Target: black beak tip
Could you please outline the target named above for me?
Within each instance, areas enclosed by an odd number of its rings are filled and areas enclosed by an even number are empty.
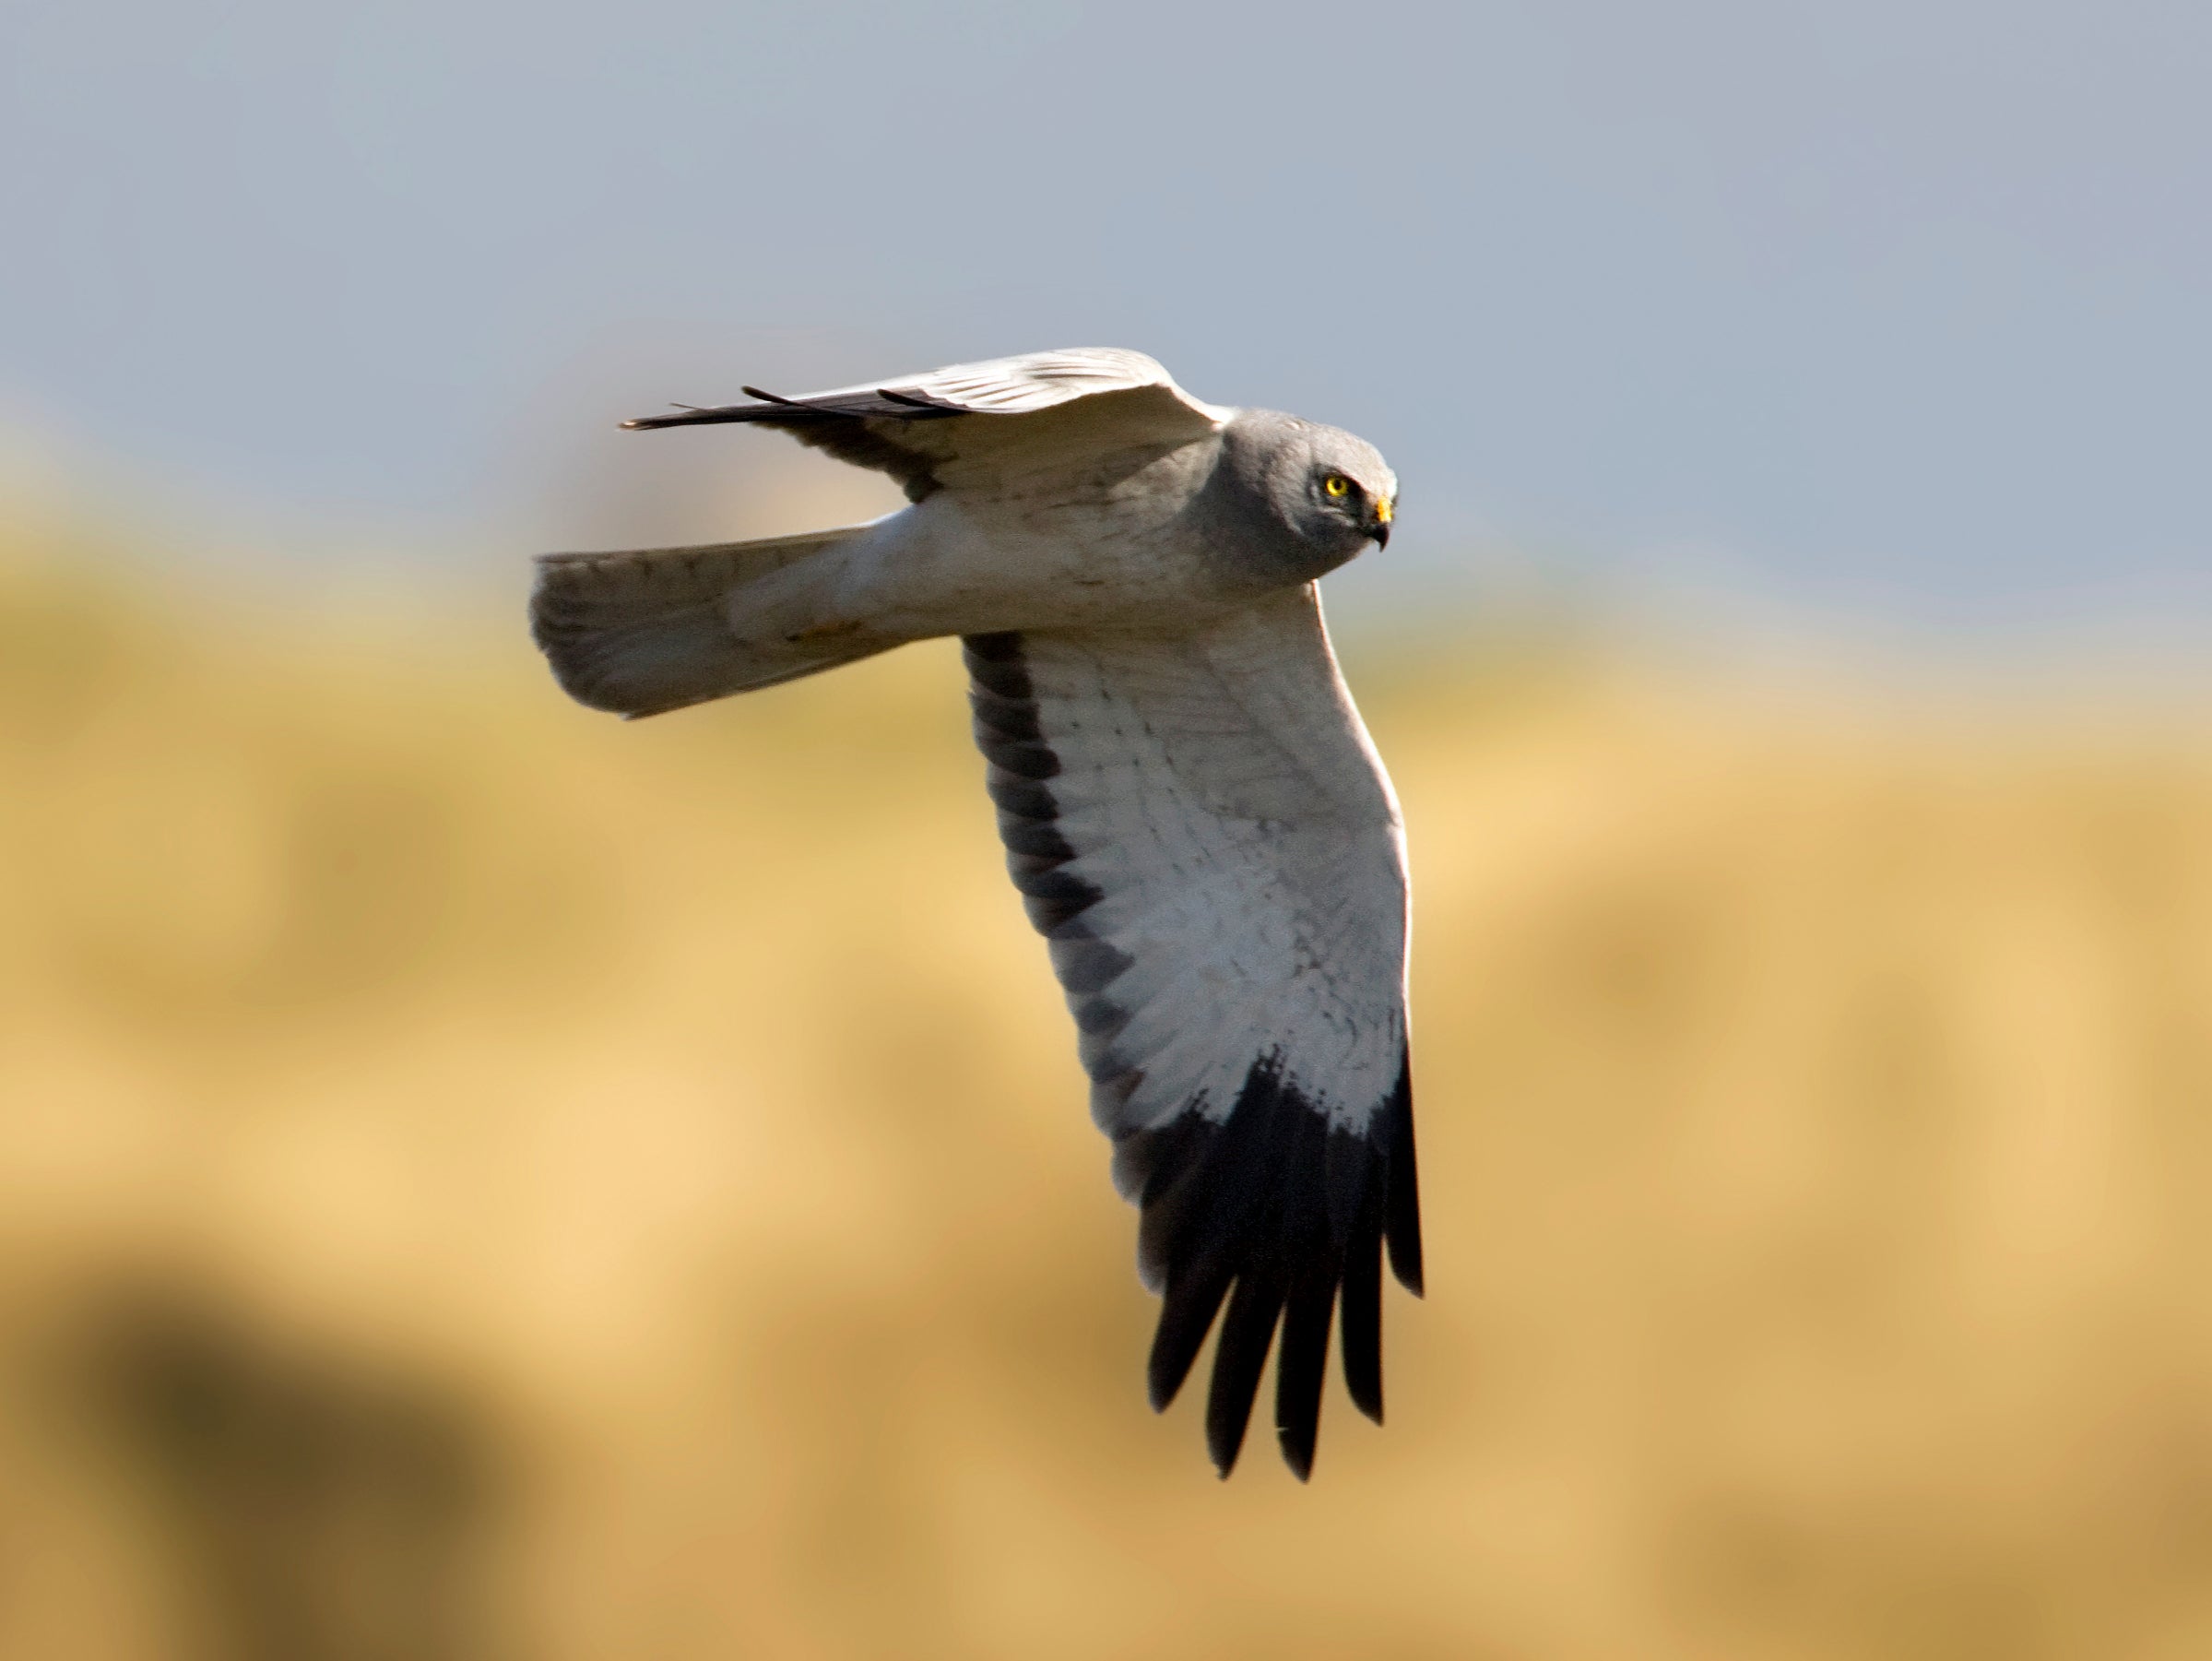
[[[1387,548],[1390,534],[1390,527],[1386,524],[1379,524],[1371,528],[1370,534],[1378,549]]]

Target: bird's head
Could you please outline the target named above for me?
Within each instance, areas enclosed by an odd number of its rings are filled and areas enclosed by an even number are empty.
[[[1235,550],[1240,581],[1258,579],[1265,586],[1309,581],[1348,562],[1368,545],[1388,542],[1399,494],[1396,476],[1372,445],[1344,431],[1271,411],[1239,411],[1224,432],[1223,463],[1206,508],[1223,516],[1223,553]]]
[[[1351,433],[1273,411],[1238,410],[1222,431],[1218,465],[1190,504],[1188,516],[1213,552],[1218,578],[1231,590],[1261,591],[1310,582],[1351,560],[1370,543],[1384,544],[1393,526],[1398,492],[1397,478],[1374,447]]]
[[[1355,552],[1358,542],[1372,540],[1378,548],[1387,545],[1395,513],[1398,488],[1395,475],[1371,445],[1337,428],[1313,427],[1307,473],[1308,504],[1303,526],[1311,540],[1338,543],[1350,537]]]

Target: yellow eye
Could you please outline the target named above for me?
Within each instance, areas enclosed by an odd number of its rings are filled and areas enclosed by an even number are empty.
[[[1347,495],[1353,488],[1350,481],[1342,474],[1331,474],[1323,481],[1323,488],[1326,494],[1332,498],[1342,498]]]

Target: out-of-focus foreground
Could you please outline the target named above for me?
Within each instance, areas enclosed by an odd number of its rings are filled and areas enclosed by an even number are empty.
[[[1588,667],[1404,665],[1359,687],[1408,809],[1415,866],[1415,1058],[1432,1295],[1386,1307],[1390,1428],[1367,1428],[1331,1384],[1315,1482],[1300,1489],[1258,1430],[1232,1483],[1211,1478],[1192,1401],[1154,1420],[1141,1388],[1151,1315],[1055,990],[1002,874],[951,651],[933,647],[708,710],[627,727],[566,705],[512,628],[260,612],[70,575],[16,548],[0,570],[0,1653],[46,1661],[1226,1656],[2182,1660],[2212,1643],[2212,727],[2176,721],[2161,737],[1837,712]]]

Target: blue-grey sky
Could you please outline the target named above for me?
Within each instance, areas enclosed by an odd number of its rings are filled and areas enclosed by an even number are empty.
[[[1939,0],[1283,4],[950,0],[882,5],[463,0],[300,6],[296,0],[14,0],[0,10],[0,417],[73,453],[288,512],[420,528],[540,530],[567,480],[666,469],[608,423],[669,399],[726,400],[742,379],[803,386],[1042,346],[1104,343],[1150,350],[1204,398],[1290,408],[1374,438],[1404,479],[1407,567],[1448,564],[1462,545],[1510,543],[1624,572],[1677,562],[1794,601],[1960,626],[2212,609],[2212,8],[2199,0]]]

